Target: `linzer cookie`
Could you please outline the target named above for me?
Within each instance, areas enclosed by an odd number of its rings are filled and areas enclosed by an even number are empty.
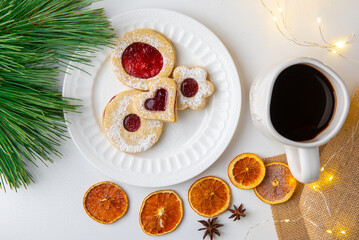
[[[104,131],[107,137],[113,145],[122,151],[130,153],[142,152],[152,147],[158,140],[161,135],[163,126],[163,122],[154,120],[143,119],[135,113],[133,106],[133,101],[136,95],[140,94],[142,92],[135,90],[131,90],[129,91],[121,92],[110,100],[104,111],[102,122]]]
[[[206,104],[206,98],[212,95],[214,91],[214,85],[207,78],[207,71],[201,67],[195,67],[189,68],[184,66],[180,66],[175,69],[173,73],[173,77],[177,84],[178,97],[178,101],[177,106],[178,110],[183,110],[189,107],[194,110],[199,110],[203,108]]]
[[[168,77],[172,72],[175,62],[175,50],[170,40],[160,33],[149,29],[139,29],[127,33],[119,40],[115,49],[112,55],[112,64],[114,73],[119,80],[127,86],[141,90],[148,90],[150,85],[151,81],[161,77]]]
[[[160,120],[168,122],[176,122],[176,112],[177,114],[176,101],[177,96],[176,89],[176,84],[172,79],[168,78],[158,78],[151,83],[149,92],[145,92],[138,94],[134,100],[134,107],[136,114],[143,118],[148,119]]]

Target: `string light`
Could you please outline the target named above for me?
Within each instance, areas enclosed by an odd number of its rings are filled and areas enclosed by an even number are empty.
[[[338,153],[340,153],[351,141],[352,143],[352,144],[350,152],[354,149],[353,148],[355,134],[359,128],[359,121],[357,121],[355,126],[353,126],[352,133],[350,137],[344,145],[335,153],[334,153],[324,165],[322,168],[324,172],[324,169]],[[356,119],[358,115],[358,109],[357,112],[355,114],[354,119]]]
[[[318,28],[323,41],[326,44],[320,44],[312,42],[304,41],[299,41],[291,34],[286,25],[285,19],[283,15],[283,9],[281,8],[278,0],[276,0],[278,8],[281,18],[280,17],[283,27],[282,29],[278,22],[277,18],[264,2],[265,1],[261,0],[262,4],[272,16],[276,26],[279,31],[284,37],[290,41],[294,42],[295,44],[303,46],[318,47],[325,49],[346,59],[354,62],[359,63],[359,60],[347,58],[338,51],[346,47],[350,41],[351,41],[355,38],[355,34],[350,34],[346,41],[340,41],[333,43],[328,43],[325,39],[320,25],[321,21],[320,17],[317,18]],[[302,219],[307,221],[317,228],[330,234],[336,233],[338,234],[347,235],[346,231],[342,230],[334,230],[326,229],[321,227],[317,224],[306,217],[312,205],[314,198],[312,198],[309,206],[306,211],[303,215],[296,219],[292,219],[276,220],[271,219],[265,220],[249,228],[245,237],[246,240],[250,231],[266,222],[283,223],[296,222]],[[321,167],[320,171],[324,172],[325,168],[337,154],[341,152],[351,141],[352,143],[350,153],[352,152],[354,144],[354,140],[355,134],[359,128],[359,120],[353,125],[352,133],[350,137],[344,145],[327,160],[325,164]],[[328,205],[327,200],[324,194],[318,189],[319,187],[317,182],[310,186],[314,189],[313,193],[319,193],[323,199],[329,215],[332,218],[331,212]],[[327,174],[323,179],[327,179],[324,183],[324,185],[331,183],[335,176],[331,175],[327,178]],[[307,195],[304,201],[303,206],[305,205],[310,194]],[[355,120],[359,114],[359,109],[358,108],[354,118]],[[287,36],[284,31],[288,34]],[[343,166],[347,163],[345,162]]]
[[[296,219],[291,220],[287,219],[283,220],[275,220],[271,219],[263,220],[262,222],[258,223],[255,225],[250,227],[247,232],[244,238],[244,240],[246,240],[252,230],[263,224],[267,222],[275,222],[273,223],[280,222],[287,222],[287,223],[291,221],[292,222],[296,222],[302,219],[307,219],[304,217],[308,214],[311,207],[311,204],[310,204],[308,208],[304,214],[298,218]],[[305,203],[307,199],[307,197],[304,202]],[[313,198],[312,201],[311,203],[313,202]]]
[[[359,61],[355,59],[345,57],[340,51],[347,45],[355,38],[355,34],[350,34],[345,41],[340,41],[333,43],[329,43],[325,38],[322,29],[321,25],[322,19],[318,16],[316,20],[318,24],[318,29],[323,42],[322,44],[315,42],[306,41],[298,40],[291,32],[287,26],[285,18],[283,14],[284,11],[280,4],[279,0],[276,0],[276,4],[278,8],[280,15],[280,22],[274,13],[264,2],[264,0],[260,0],[262,4],[265,8],[271,15],[279,32],[288,40],[296,44],[301,46],[314,47],[322,48],[347,60],[359,63]]]
[[[305,206],[307,202],[307,198],[311,200],[309,206],[304,214],[298,218],[293,220],[289,219],[279,220],[265,220],[260,223],[259,223],[252,227],[250,227],[246,234],[244,239],[246,240],[250,232],[255,228],[261,225],[266,222],[272,221],[275,223],[279,222],[279,223],[283,222],[287,223],[292,222],[296,222],[300,220],[301,219],[303,219],[307,221],[317,228],[330,234],[334,233],[333,232],[332,230],[323,228],[321,227],[317,224],[306,217],[307,213],[308,214],[313,202],[314,202],[314,198],[308,193],[302,205]],[[326,198],[323,193],[319,190],[319,184],[320,183],[316,182],[310,185],[313,188],[314,192],[319,193],[323,199],[324,204],[330,217],[332,218],[332,215]],[[329,180],[330,183],[333,180],[334,176],[330,174],[329,178],[324,178]],[[340,233],[344,235],[346,233],[343,229]]]
[[[339,41],[333,44],[339,49],[344,48],[346,44],[346,42],[344,41]]]

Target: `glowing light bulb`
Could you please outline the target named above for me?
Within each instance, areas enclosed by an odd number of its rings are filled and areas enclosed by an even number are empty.
[[[332,50],[332,53],[335,54],[338,52],[336,50]]]
[[[278,10],[281,14],[283,10],[282,9],[282,8],[279,8]]]
[[[346,234],[346,232],[345,231],[341,231],[341,234]]]
[[[321,18],[319,17],[318,16],[317,21],[318,24],[321,23]]]
[[[273,20],[275,23],[277,20],[277,19],[274,15]]]
[[[287,222],[291,221],[288,219],[283,220],[286,222]]]
[[[346,42],[344,41],[339,41],[333,44],[339,49],[343,48],[344,46],[345,48]]]
[[[333,232],[330,230],[326,230],[326,232],[331,234]]]
[[[334,176],[330,176],[329,179],[329,181],[332,181],[333,177]]]
[[[316,190],[316,186],[314,185],[313,184],[313,189]]]
[[[324,171],[324,167],[323,166],[320,170],[322,173]]]

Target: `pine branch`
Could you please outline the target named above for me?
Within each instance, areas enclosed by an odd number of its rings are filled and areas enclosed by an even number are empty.
[[[28,163],[36,165],[36,160],[52,162],[50,154],[61,155],[56,148],[60,145],[60,141],[66,138],[66,126],[63,114],[64,111],[76,111],[77,106],[70,105],[69,99],[62,98],[61,93],[56,86],[56,77],[60,71],[58,67],[68,61],[79,62],[83,64],[89,64],[91,60],[91,54],[105,46],[113,45],[114,33],[102,9],[90,10],[89,6],[93,0],[0,0],[0,188],[5,188],[6,183],[12,189],[16,189],[22,186],[26,187],[33,179],[26,167]]]

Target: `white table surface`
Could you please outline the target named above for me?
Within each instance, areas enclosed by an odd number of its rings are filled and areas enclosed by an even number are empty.
[[[68,140],[59,148],[64,156],[46,167],[39,162],[39,167],[28,166],[36,182],[24,190],[0,192],[0,240],[19,239],[168,239],[178,239],[197,240],[202,239],[203,232],[196,231],[202,226],[196,220],[204,219],[196,214],[190,207],[187,200],[187,191],[194,179],[173,186],[162,188],[141,188],[115,181],[127,192],[130,203],[129,209],[125,216],[112,225],[102,225],[89,218],[82,207],[82,198],[88,187],[97,182],[105,180],[114,181],[90,165],[77,149],[72,140]],[[239,124],[233,139],[224,153],[210,168],[195,178],[211,175],[219,176],[229,182],[226,169],[229,163],[236,155],[245,152],[252,152],[264,157],[282,153],[284,148],[278,143],[261,135],[252,124],[249,113],[248,94],[251,83],[258,72],[275,63],[290,58],[303,56],[316,58],[326,63],[342,77],[351,93],[358,84],[359,64],[340,58],[321,49],[297,46],[284,38],[275,27],[271,17],[258,0],[131,0],[106,0],[96,3],[93,7],[104,7],[108,18],[128,10],[140,8],[163,8],[180,12],[196,19],[213,31],[223,42],[231,54],[237,67],[241,81],[243,104]],[[315,21],[318,14],[322,17],[322,26],[329,41],[343,40],[349,33],[358,33],[359,16],[355,12],[358,7],[358,1],[353,0],[307,1],[286,1],[282,4],[284,9],[289,9],[288,18],[289,27],[299,39],[321,41]],[[158,189],[173,189],[184,199],[184,218],[178,228],[172,233],[159,237],[150,237],[143,233],[138,222],[138,214],[143,198]],[[222,240],[235,239],[244,239],[249,228],[271,217],[270,206],[260,201],[251,190],[240,190],[231,185],[233,204],[243,203],[247,216],[234,223],[227,218],[231,215],[227,212],[219,216],[219,222],[225,224],[220,230]],[[277,239],[274,224],[267,221],[250,232],[247,239]],[[351,45],[343,52],[348,56],[359,59],[359,41],[355,38]],[[264,0],[270,4],[273,0]]]

